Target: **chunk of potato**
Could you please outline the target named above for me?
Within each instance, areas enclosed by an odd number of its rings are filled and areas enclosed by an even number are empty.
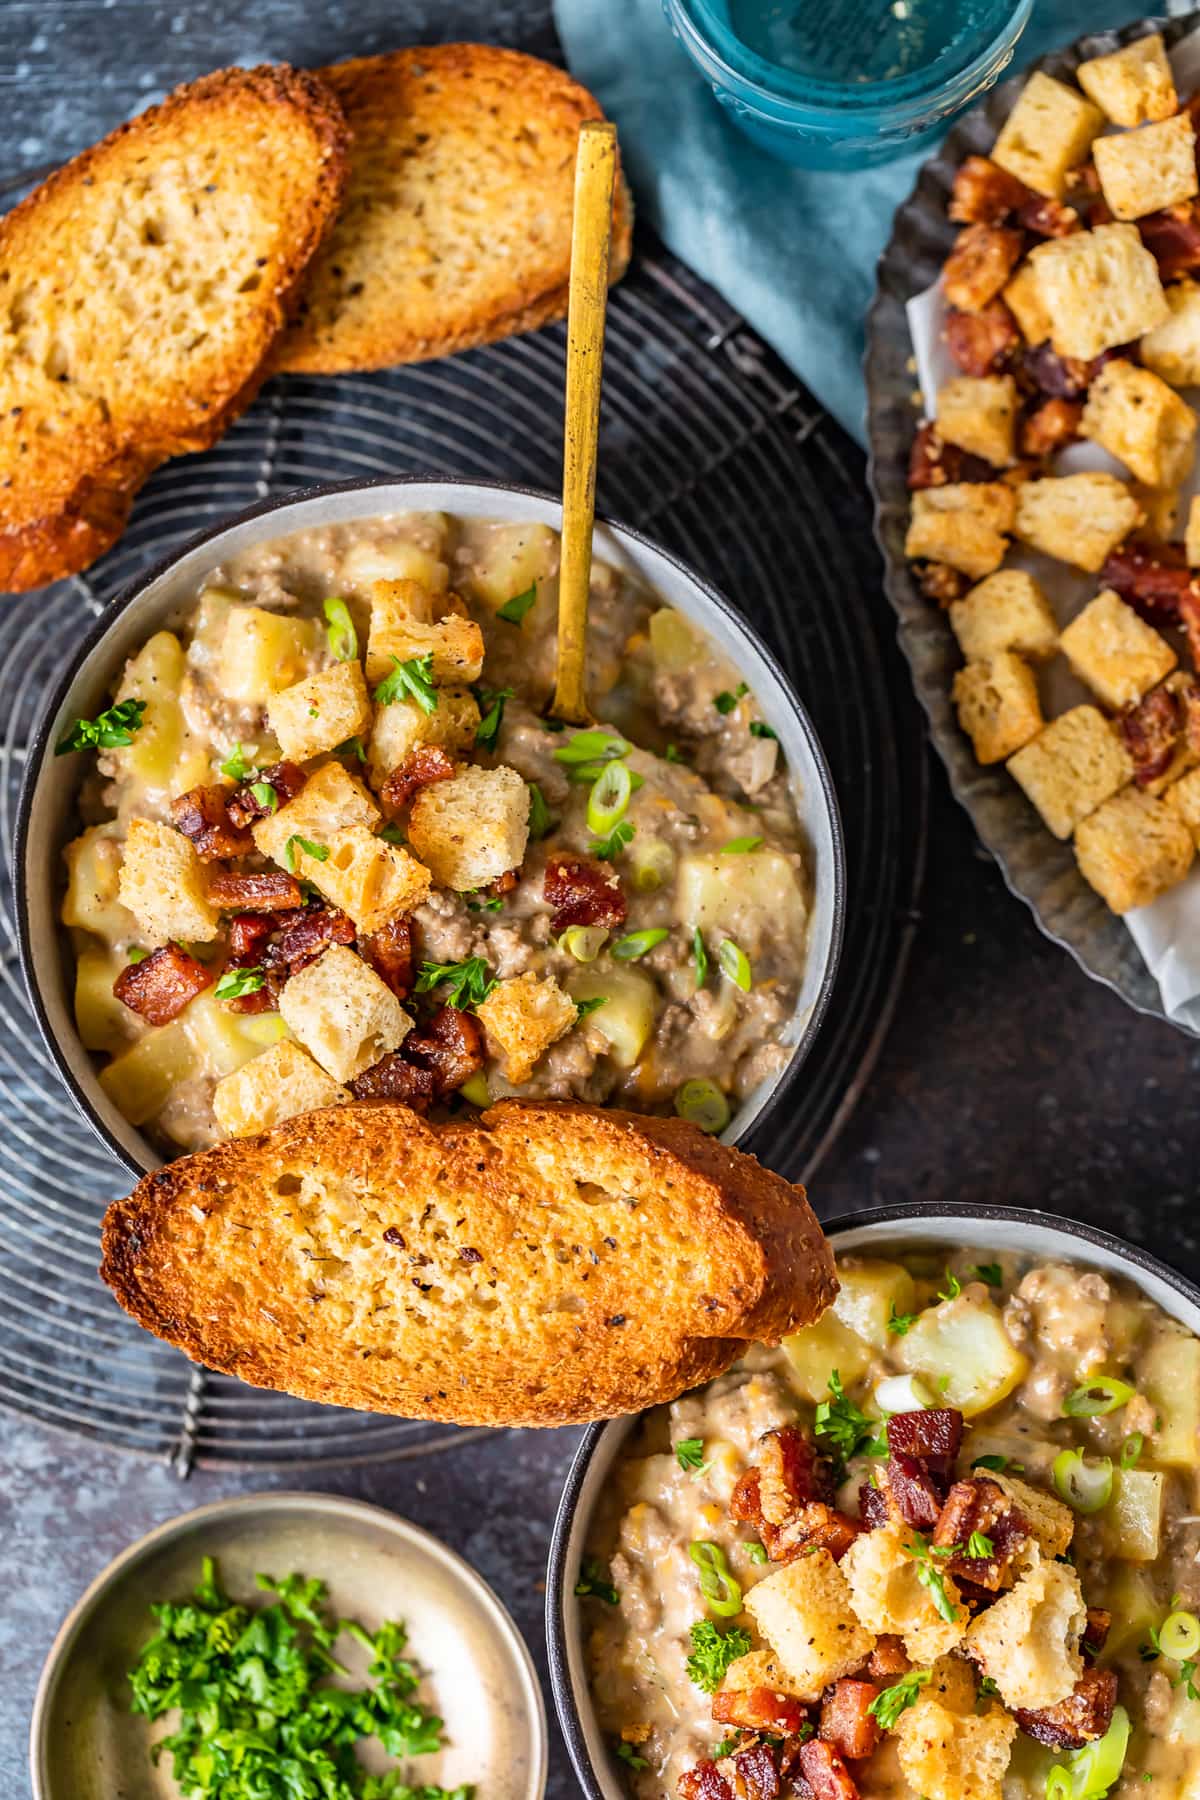
[[[464,584],[470,592],[491,608],[496,609],[554,572],[557,566],[558,544],[556,533],[547,524],[521,524],[490,526],[481,538],[471,565],[471,573]]]
[[[1138,1384],[1142,1394],[1156,1407],[1160,1424],[1152,1439],[1151,1454],[1154,1461],[1168,1466],[1190,1468],[1200,1463],[1200,1340],[1181,1333],[1164,1333],[1152,1342],[1145,1353]]]
[[[121,1114],[133,1125],[140,1126],[159,1112],[166,1103],[176,1085],[200,1072],[201,1064],[181,1017],[167,1025],[149,1030],[130,1048],[117,1057],[99,1073],[100,1085]]]
[[[1106,1543],[1111,1554],[1126,1561],[1152,1563],[1157,1559],[1160,1546],[1164,1477],[1163,1473],[1133,1469],[1114,1471],[1112,1497],[1103,1514],[1103,1529]]]
[[[651,614],[648,625],[651,649],[657,667],[661,672],[676,673],[694,667],[698,662],[706,659],[710,653],[709,647],[697,631],[683,615],[671,607],[665,607]]]
[[[611,966],[583,972],[569,979],[566,986],[575,1003],[603,996],[605,1004],[587,1015],[587,1022],[607,1038],[610,1047],[609,1054],[619,1068],[631,1068],[636,1064],[650,1036],[654,1021],[656,990],[652,980],[634,970]]]
[[[448,586],[449,574],[447,563],[443,560],[448,523],[445,514],[431,513],[418,516],[427,527],[428,544],[424,546],[409,538],[399,537],[376,543],[364,541],[353,545],[344,559],[345,578],[352,588],[366,595],[376,581],[413,580],[432,593],[443,593]]]
[[[209,989],[192,1000],[181,1015],[181,1020],[205,1072],[221,1077],[231,1073],[261,1052],[264,1042],[263,1025],[269,1021],[274,1034],[264,1041],[277,1041],[283,1024],[277,1014],[241,1015],[231,1011]]]
[[[866,1373],[872,1361],[870,1347],[831,1311],[826,1313],[812,1325],[784,1338],[783,1345],[788,1359],[792,1384],[805,1399],[814,1404],[826,1398],[830,1375],[836,1369],[844,1387],[848,1388]]]
[[[168,630],[155,633],[127,664],[116,697],[118,702],[133,698],[146,701],[146,709],[131,744],[111,751],[119,776],[152,793],[183,792],[174,786],[174,774],[184,730],[183,718],[178,699],[185,668],[183,648],[178,638]]]
[[[124,1050],[133,1036],[133,1015],[113,993],[113,984],[126,965],[126,958],[106,947],[90,944],[77,955],[74,1006],[77,1031],[84,1046],[88,1050],[112,1054]]]
[[[271,612],[255,606],[245,605],[230,610],[221,645],[218,678],[223,697],[241,705],[265,705],[272,694],[295,684],[307,674],[318,642],[316,620]]]
[[[838,1265],[839,1292],[834,1302],[833,1310],[844,1325],[875,1348],[883,1350],[895,1341],[895,1335],[888,1330],[888,1322],[893,1314],[904,1315],[914,1311],[915,1285],[911,1276],[900,1264],[879,1259],[863,1259]]]
[[[719,853],[694,853],[683,856],[678,864],[677,897],[680,916],[689,934],[698,928],[715,949],[724,938],[732,939],[753,962],[767,943],[802,944],[807,909],[793,866],[780,851],[766,848],[733,857]]]
[[[126,944],[139,941],[139,928],[132,914],[118,899],[123,848],[117,823],[111,822],[88,828],[64,849],[68,872],[68,884],[62,911],[63,922],[69,927],[87,930],[110,944]]]
[[[961,1411],[968,1418],[997,1405],[1023,1380],[1029,1369],[1028,1359],[1011,1343],[997,1308],[988,1300],[979,1300],[963,1295],[925,1310],[906,1334],[896,1340],[896,1357],[905,1369],[928,1377],[941,1403]]]
[[[1161,1624],[1164,1608],[1141,1569],[1127,1563],[1109,1564],[1100,1592],[1094,1595],[1089,1592],[1089,1600],[1110,1610],[1112,1621],[1102,1656],[1103,1663],[1107,1666],[1148,1638],[1149,1631]]]

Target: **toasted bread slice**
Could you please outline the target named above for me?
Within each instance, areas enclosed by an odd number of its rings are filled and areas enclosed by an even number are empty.
[[[353,134],[350,181],[342,214],[312,272],[296,323],[279,346],[278,367],[297,372],[336,373],[422,360],[497,340],[566,315],[576,144],[581,123],[604,116],[593,97],[561,70],[515,51],[482,45],[448,44],[344,62],[319,72],[341,101]],[[624,181],[617,182],[610,278],[619,279],[630,259],[633,208]]]
[[[337,101],[314,77],[285,67],[223,70],[182,88],[58,171],[0,222],[0,590],[24,589],[79,571],[117,539],[140,483],[167,456],[210,446],[254,396],[302,275],[335,215],[347,175],[346,131]]]
[[[198,1152],[144,1178],[130,1198],[111,1205],[104,1221],[102,1274],[129,1313],[199,1362],[257,1385],[354,1408],[464,1423],[549,1426],[626,1413],[670,1398],[727,1368],[753,1338],[772,1341],[817,1317],[836,1292],[833,1263],[803,1191],[680,1120],[644,1118],[569,1102],[505,1101],[471,1124],[430,1125],[399,1103],[360,1104],[301,1115],[260,1136]]]

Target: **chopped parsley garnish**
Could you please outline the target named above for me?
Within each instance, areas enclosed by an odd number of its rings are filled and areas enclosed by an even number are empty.
[[[713,702],[716,709],[721,715],[726,716],[735,709],[739,701],[748,691],[747,683],[741,682],[735,691],[724,690],[716,695]]]
[[[228,999],[237,998],[260,991],[265,984],[266,976],[262,966],[228,969],[218,980],[215,990],[215,998],[220,999]]]
[[[529,836],[536,841],[545,838],[554,827],[557,821],[551,815],[539,785],[535,783],[529,783],[530,805],[528,819]]]
[[[900,1336],[906,1335],[920,1315],[916,1313],[898,1314],[893,1300],[890,1307],[889,1317],[887,1323],[887,1328],[890,1333]]]
[[[755,720],[750,723],[748,728],[750,735],[760,738],[773,740],[777,739],[777,734],[771,726],[762,721]]]
[[[917,1701],[921,1689],[929,1683],[932,1672],[928,1670],[911,1670],[892,1685],[880,1691],[870,1703],[868,1709],[884,1730],[894,1729],[901,1715]]]
[[[133,1712],[154,1721],[178,1709],[176,1728],[153,1747],[152,1756],[170,1752],[174,1785],[195,1800],[280,1800],[320,1795],[322,1800],[470,1800],[470,1787],[412,1789],[397,1770],[372,1777],[359,1761],[354,1748],[360,1739],[375,1737],[390,1757],[407,1758],[436,1752],[443,1744],[442,1721],[415,1698],[420,1675],[407,1654],[407,1628],[399,1621],[385,1622],[375,1634],[330,1614],[324,1583],[298,1574],[256,1577],[258,1587],[277,1596],[257,1612],[234,1602],[220,1589],[213,1560],[204,1558],[199,1585],[190,1601],[153,1606],[158,1629],[129,1673]],[[332,1652],[342,1632],[358,1641],[369,1653],[368,1685],[356,1689],[328,1687],[328,1676],[346,1673]]]
[[[537,597],[537,585],[536,580],[523,592],[511,598],[498,609],[496,617],[519,626],[536,603]]]
[[[814,1415],[814,1433],[826,1449],[841,1463],[847,1463],[860,1449],[874,1442],[878,1421],[869,1418],[845,1395],[839,1372],[835,1369],[830,1374],[828,1388],[831,1398],[818,1403]]]
[[[935,1609],[941,1618],[950,1624],[958,1620],[958,1612],[946,1589],[945,1578],[932,1561],[928,1541],[918,1532],[914,1532],[912,1541],[903,1546],[905,1553],[917,1561],[917,1576],[920,1583],[929,1593]],[[947,1546],[945,1550],[954,1550],[954,1546]]]
[[[420,967],[415,990],[421,994],[443,986],[448,988],[446,1003],[458,1010],[466,1010],[482,1003],[497,985],[484,958],[475,956],[457,963],[440,964],[425,962]]]
[[[76,719],[56,745],[55,755],[62,755],[81,750],[129,746],[133,741],[133,735],[141,726],[147,704],[145,700],[131,698],[116,704],[99,715],[94,720]]]
[[[992,1558],[995,1553],[995,1547],[992,1539],[986,1533],[976,1530],[971,1532],[965,1548],[965,1554],[967,1558],[977,1560],[986,1560]]]
[[[481,901],[474,898],[467,898],[466,903],[468,910],[475,913],[484,912],[494,913],[503,909],[503,897],[492,897]]]
[[[581,1562],[580,1575],[573,1590],[577,1597],[594,1597],[614,1606],[619,1605],[619,1592],[606,1575],[603,1564],[596,1557],[585,1557]]]
[[[244,782],[250,774],[253,765],[248,758],[246,749],[238,742],[229,755],[219,766],[219,772],[224,776],[236,782]]]
[[[983,1282],[990,1287],[999,1288],[1003,1286],[1003,1272],[1000,1263],[989,1263],[974,1266],[968,1271],[971,1276]]]
[[[983,1468],[992,1471],[1001,1472],[1010,1468],[1017,1472],[1023,1472],[1023,1465],[1014,1461],[1005,1455],[997,1453],[990,1453],[976,1457],[971,1464],[972,1469]]]
[[[346,739],[334,748],[334,754],[353,756],[360,762],[366,763],[366,750],[361,737],[357,735]]]
[[[475,734],[475,745],[489,751],[494,751],[499,731],[503,720],[506,702],[513,696],[514,689],[506,687],[498,690],[478,689],[476,694],[482,708],[488,708],[483,713]]]
[[[684,759],[676,746],[669,743],[666,747],[663,753],[663,759],[669,763],[680,764],[684,762]]]
[[[991,1677],[985,1676],[979,1681],[978,1698],[999,1697],[999,1689],[995,1681]]]
[[[323,863],[328,859],[329,851],[327,847],[317,844],[297,833],[288,838],[285,846],[284,859],[288,871],[294,874],[296,870],[296,855],[297,849],[319,863]]]
[[[326,633],[330,651],[337,661],[348,662],[356,657],[358,650],[357,634],[346,603],[342,598],[330,597],[323,601],[323,613],[327,622]]]
[[[703,938],[699,927],[695,927],[693,935],[692,945],[696,984],[698,989],[703,986],[707,977],[708,967],[708,958]]]
[[[432,653],[402,662],[394,654],[391,659],[394,668],[378,683],[374,691],[374,699],[379,704],[391,704],[404,697],[411,698],[426,715],[430,715],[438,708],[438,698],[432,680],[433,657]]]
[[[647,1759],[638,1754],[633,1744],[623,1740],[617,1744],[615,1752],[616,1757],[636,1772],[644,1770],[649,1766]]]
[[[278,794],[273,784],[266,781],[258,781],[251,784],[251,793],[260,806],[265,807],[268,813],[274,813],[278,808]]]
[[[702,1438],[696,1437],[677,1441],[674,1447],[678,1464],[682,1470],[701,1471],[704,1466],[704,1443]]]
[[[589,851],[596,858],[603,861],[613,861],[632,840],[635,834],[635,827],[628,819],[621,819],[608,835],[602,838],[593,838],[589,844]]]
[[[736,1735],[722,1740],[711,1751],[711,1760],[715,1762],[729,1755],[736,1749],[740,1740]]]
[[[944,1302],[951,1302],[961,1294],[961,1282],[947,1267],[945,1271],[946,1281],[946,1289],[937,1291],[937,1299]]]
[[[577,1018],[576,1022],[584,1018],[594,1011],[608,1003],[609,996],[595,996],[587,999],[579,999],[575,1001]]]
[[[705,1693],[714,1693],[732,1663],[751,1651],[750,1634],[737,1626],[722,1634],[710,1620],[695,1622],[690,1629],[691,1652],[685,1663],[690,1680]]]

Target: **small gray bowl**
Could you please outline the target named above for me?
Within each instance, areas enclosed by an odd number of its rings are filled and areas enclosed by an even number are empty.
[[[466,1562],[425,1531],[375,1506],[339,1497],[298,1493],[271,1493],[215,1503],[168,1521],[129,1548],[96,1578],[62,1624],[44,1667],[34,1703],[30,1742],[32,1800],[170,1800],[178,1794],[167,1757],[153,1766],[149,1748],[164,1729],[130,1713],[125,1675],[151,1633],[150,1602],[185,1598],[198,1578],[202,1556],[216,1557],[223,1587],[238,1599],[253,1593],[258,1570],[282,1577],[295,1569],[326,1581],[333,1611],[376,1630],[386,1617],[406,1621],[414,1658],[429,1672],[428,1698],[446,1723],[447,1747],[423,1763],[421,1778],[445,1784],[474,1783],[489,1800],[542,1800],[547,1777],[547,1732],[544,1702],[529,1653],[510,1615],[484,1581]]]
[[[967,1215],[952,1205],[930,1203],[868,1210],[823,1225],[835,1251],[879,1253],[885,1250],[1001,1250],[1068,1259],[1106,1273],[1123,1276],[1186,1328],[1200,1337],[1200,1288],[1139,1248],[1089,1225],[1045,1212],[985,1205]],[[574,1458],[558,1508],[549,1555],[546,1594],[546,1626],[552,1691],[561,1729],[585,1800],[628,1800],[628,1789],[597,1722],[587,1677],[583,1609],[574,1592],[594,1512],[609,1475],[638,1420],[638,1415],[589,1426]]]
[[[143,577],[112,606],[81,645],[46,707],[33,737],[17,814],[14,865],[20,959],[32,1007],[53,1060],[81,1114],[109,1150],[137,1177],[162,1165],[163,1158],[145,1136],[123,1118],[101,1088],[93,1059],[77,1037],[72,1006],[73,957],[58,918],[63,887],[62,849],[79,828],[75,813],[81,766],[77,757],[56,758],[54,748],[71,719],[100,711],[125,660],[192,597],[209,570],[255,544],[304,529],[413,510],[440,511],[467,517],[561,525],[561,504],[549,493],[491,483],[398,477],[312,488],[261,503],[221,526],[207,530]],[[842,831],[830,773],[810,718],[775,658],[727,599],[678,559],[629,527],[598,520],[594,540],[596,556],[629,571],[708,633],[744,675],[778,738],[791,775],[792,792],[814,865],[814,892],[803,984],[784,1039],[794,1050],[784,1071],[755,1090],[731,1120],[724,1137],[734,1143],[767,1118],[797,1074],[815,1038],[832,989],[841,947],[845,907],[845,871]]]

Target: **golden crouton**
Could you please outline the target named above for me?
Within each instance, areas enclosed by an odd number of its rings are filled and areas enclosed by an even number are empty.
[[[477,679],[482,669],[484,646],[480,627],[462,614],[462,604],[455,595],[435,594],[413,581],[376,581],[371,593],[371,617],[366,659],[366,679],[373,684],[381,682],[399,664],[431,656],[431,678],[434,685],[467,684]]]
[[[983,660],[1006,650],[1040,660],[1053,656],[1058,646],[1058,632],[1054,614],[1038,582],[1028,573],[1015,569],[1000,570],[987,577],[949,607],[949,621],[966,660]]]
[[[936,420],[940,438],[997,467],[1005,467],[1015,459],[1015,423],[1018,399],[1015,379],[1009,375],[976,378],[964,375],[952,379],[940,389],[937,397]]]
[[[1190,832],[1176,808],[1131,786],[1111,799],[1077,827],[1074,850],[1080,871],[1113,911],[1120,914],[1149,903],[1183,879],[1192,865],[1196,849]]]
[[[841,1569],[826,1550],[820,1549],[778,1569],[750,1589],[744,1605],[760,1635],[765,1638],[792,1685],[791,1691],[810,1701],[818,1698],[825,1686],[856,1669],[875,1646],[875,1631],[860,1623],[851,1604],[851,1593]]]
[[[1012,531],[1016,500],[1012,489],[1003,483],[955,483],[916,491],[912,497],[912,513],[904,550],[910,559],[927,559],[948,564],[976,580],[992,572],[1002,562],[1007,546],[1006,534]]]
[[[265,705],[273,693],[295,684],[311,666],[317,646],[317,622],[248,605],[235,605],[229,610],[220,643],[215,686],[224,699],[243,705]]]
[[[1052,1495],[1005,1473],[989,1473],[989,1478],[998,1484],[1021,1511],[1040,1550],[1047,1560],[1055,1559],[1067,1551],[1073,1539],[1075,1516],[1069,1507]]]
[[[1073,708],[1051,721],[1042,732],[1009,760],[1007,767],[1050,829],[1060,840],[1069,838],[1077,825],[1133,777],[1133,763],[1114,729],[1096,708],[1085,705]]]
[[[415,854],[432,870],[436,884],[466,891],[485,886],[522,864],[528,837],[529,789],[516,770],[503,765],[490,770],[471,765],[452,778],[422,788],[413,804],[408,827],[409,842]]]
[[[1029,665],[1011,651],[1001,651],[986,660],[970,662],[954,676],[952,695],[961,729],[971,737],[977,761],[985,765],[1003,761],[1028,742],[1042,729],[1043,723],[1035,676]]]
[[[1110,223],[1039,244],[1031,251],[1028,260],[1035,273],[1040,301],[1050,324],[1051,343],[1057,354],[1091,360],[1106,350],[1134,341],[1163,323],[1169,311],[1154,257],[1144,245],[1135,224]]]
[[[334,760],[314,770],[299,793],[278,811],[256,822],[252,829],[256,847],[266,857],[306,879],[312,879],[319,860],[303,849],[300,838],[324,850],[337,833],[358,825],[372,828],[380,823],[382,815],[362,782]]]
[[[158,947],[172,940],[204,942],[217,937],[220,912],[208,901],[204,867],[189,840],[167,825],[135,817],[129,822],[119,880],[119,902],[133,914],[147,943]]]
[[[489,1036],[503,1056],[506,1078],[517,1086],[528,1080],[537,1062],[549,1047],[574,1026],[578,1007],[551,976],[539,981],[531,970],[519,976],[498,982],[489,997],[475,1009]]]
[[[366,963],[345,946],[332,945],[315,961],[287,979],[279,995],[279,1012],[294,1035],[337,1082],[346,1083],[398,1047],[414,1023],[391,990]]]
[[[278,1042],[216,1083],[213,1095],[213,1112],[218,1124],[227,1137],[245,1137],[266,1130],[298,1114],[349,1102],[352,1095],[329,1075],[298,1045],[288,1039]]]
[[[1195,495],[1190,500],[1185,532],[1185,552],[1188,565],[1193,568],[1200,568],[1200,495]]]
[[[1180,113],[1134,131],[1099,137],[1093,147],[1094,161],[1106,204],[1117,220],[1130,221],[1181,203],[1198,192],[1194,128],[1188,113]]]
[[[1040,295],[1040,285],[1036,269],[1027,259],[1020,264],[1004,289],[1001,297],[1012,313],[1025,340],[1031,347],[1047,342],[1051,334],[1052,322]]]
[[[971,1622],[964,1644],[968,1652],[997,1687],[1007,1707],[1034,1710],[1056,1705],[1071,1693],[1084,1668],[1080,1647],[1086,1624],[1086,1611],[1078,1575],[1071,1565],[1042,1559],[1022,1573],[1014,1586]]]
[[[974,1712],[978,1685],[977,1674],[973,1664],[958,1652],[952,1652],[937,1659],[930,1670],[931,1680],[924,1690],[925,1695],[935,1700],[950,1712],[964,1715]]]
[[[356,661],[339,662],[273,695],[267,703],[268,721],[284,756],[300,763],[365,732],[370,722],[371,708],[360,664]]]
[[[1089,148],[1105,122],[1100,109],[1073,89],[1043,73],[1036,72],[1028,79],[991,152],[992,160],[1041,195],[1059,199],[1065,193],[1067,172],[1086,160]]]
[[[1174,668],[1178,657],[1168,642],[1112,590],[1104,589],[1062,630],[1060,645],[1074,672],[1111,710],[1119,710],[1135,702]]]
[[[919,1536],[903,1522],[895,1522],[861,1534],[843,1557],[839,1568],[849,1584],[853,1612],[876,1632],[901,1636],[907,1653],[913,1663],[928,1666],[953,1649],[963,1638],[970,1617],[952,1577],[940,1569],[936,1571],[947,1601],[956,1616],[951,1620],[940,1616],[931,1589],[921,1581],[921,1572],[933,1566],[910,1552],[923,1546]]]
[[[1085,61],[1076,68],[1077,79],[1085,92],[1115,124],[1130,128],[1149,121],[1167,120],[1175,113],[1178,103],[1174,81],[1161,35],[1154,33],[1139,39],[1112,53]]]
[[[898,1763],[909,1791],[928,1800],[1002,1800],[1004,1782],[1018,1725],[1001,1707],[992,1705],[982,1715],[966,1714],[948,1708],[927,1690],[901,1715],[896,1727]]]
[[[1180,504],[1180,490],[1178,486],[1167,488],[1153,488],[1138,482],[1131,485],[1131,493],[1142,511],[1144,520],[1139,528],[1139,536],[1162,544],[1174,539]]]
[[[395,918],[411,912],[427,899],[433,882],[429,870],[402,846],[395,846],[374,835],[365,825],[355,825],[337,832],[328,839],[326,861],[308,860],[312,882],[330,902],[348,915],[361,933],[373,933]]]
[[[1031,547],[1090,572],[1099,571],[1111,551],[1139,524],[1143,513],[1125,483],[1109,473],[1086,472],[1020,483],[1016,493],[1015,535]]]
[[[1171,805],[1190,832],[1195,846],[1200,850],[1200,768],[1167,787],[1164,798]]]
[[[1198,421],[1191,408],[1159,376],[1122,358],[1106,363],[1092,383],[1080,425],[1081,435],[1098,443],[1124,464],[1138,480],[1153,488],[1172,487],[1181,482],[1191,469]]]
[[[1144,365],[1164,380],[1179,388],[1200,384],[1200,284],[1189,278],[1168,285],[1164,292],[1169,312],[1163,322],[1141,338],[1140,351]]]
[[[745,1692],[758,1687],[804,1699],[811,1698],[808,1688],[802,1688],[791,1676],[780,1660],[765,1650],[757,1650],[739,1658],[732,1663],[721,1681],[719,1692]]]
[[[436,710],[427,714],[413,699],[403,696],[391,703],[375,705],[370,739],[367,748],[367,774],[370,782],[376,789],[411,751],[421,745],[436,745],[452,756],[468,751],[473,744],[480,719],[480,710],[472,694],[466,688],[444,687],[438,690]]]

